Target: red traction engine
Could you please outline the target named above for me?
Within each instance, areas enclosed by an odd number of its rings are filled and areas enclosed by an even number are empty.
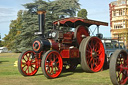
[[[44,75],[48,78],[55,78],[59,76],[62,71],[62,69],[68,71],[74,71],[79,63],[80,65],[81,63],[82,69],[86,72],[97,72],[101,70],[103,66],[105,57],[105,53],[103,45],[101,41],[98,37],[91,37],[90,34],[88,27],[92,25],[97,25],[98,27],[101,25],[107,26],[109,24],[108,23],[97,21],[87,19],[77,18],[75,17],[71,18],[67,18],[56,21],[53,24],[53,29],[51,29],[45,36],[44,33],[44,27],[45,11],[38,11],[39,21],[39,32],[34,33],[37,34],[39,37],[34,40],[32,46],[33,50],[29,50],[22,53],[19,58],[18,61],[18,68],[20,73],[24,76],[30,76],[35,75],[38,70],[39,67],[41,67]],[[69,31],[70,28],[74,28],[76,30],[72,31]],[[69,30],[67,31],[63,30],[65,29]]]
[[[128,83],[128,54],[125,50],[121,50],[119,49],[115,51],[112,56],[110,62],[109,72],[110,74],[110,78],[113,84],[114,85],[127,85]]]

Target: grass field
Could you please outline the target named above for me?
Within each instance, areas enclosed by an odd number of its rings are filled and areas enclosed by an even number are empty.
[[[18,53],[1,53],[0,56],[0,85],[112,85],[112,84],[109,77],[109,70],[102,71],[97,73],[87,73],[82,70],[80,66],[80,64],[77,68],[75,72],[65,72],[61,73],[60,77],[55,79],[47,79],[43,74],[41,70],[41,68],[40,68],[35,76],[33,76],[25,77],[20,74],[17,67],[14,66],[14,62],[18,60],[18,56],[21,54]]]

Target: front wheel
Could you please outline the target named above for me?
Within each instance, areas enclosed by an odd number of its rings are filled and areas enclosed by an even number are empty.
[[[50,50],[48,51],[43,55],[41,67],[44,75],[48,78],[51,79],[55,78],[59,76],[62,70],[63,64],[62,57],[61,56],[57,51],[53,50]]]
[[[26,51],[22,53],[21,54],[18,59],[18,69],[20,73],[24,76],[32,76],[36,74],[38,70],[39,66],[38,64],[38,60],[35,56],[34,58],[35,52],[28,50],[30,51]],[[33,55],[33,60],[32,58]]]

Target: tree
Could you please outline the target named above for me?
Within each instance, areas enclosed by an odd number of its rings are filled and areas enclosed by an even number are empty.
[[[80,8],[80,3],[79,5],[78,0],[55,0],[52,4],[51,6],[53,7],[51,7],[52,13],[55,17],[56,15],[60,18],[70,17],[74,17],[76,14],[76,10],[77,12]]]
[[[2,41],[0,39],[0,47],[3,47]]]
[[[87,10],[85,9],[80,9],[82,10],[78,11],[77,16],[83,18],[87,19]]]
[[[76,15],[76,11],[80,8],[78,1],[79,0],[57,0],[53,1],[47,0],[49,1],[40,0],[36,0],[32,3],[29,3],[22,5],[27,9],[23,11],[18,13],[18,17],[17,19],[12,21],[10,25],[10,30],[9,34],[5,36],[4,40],[5,44],[4,45],[15,52],[21,52],[25,50],[30,50],[32,47],[32,42],[35,37],[34,32],[38,31],[39,29],[38,23],[38,19],[37,10],[40,9],[46,10],[45,27],[45,32],[46,32],[50,29],[48,28],[52,28],[52,22],[63,17],[72,17]]]

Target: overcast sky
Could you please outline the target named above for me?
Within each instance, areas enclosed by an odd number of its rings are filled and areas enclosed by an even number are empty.
[[[23,4],[31,2],[33,2],[33,0],[0,0],[0,32],[2,36],[2,39],[6,33],[7,35],[9,31],[9,25],[11,20],[15,20],[17,17],[17,12],[22,9],[23,9],[25,8],[21,5]],[[79,0],[80,5],[81,3],[81,8],[83,8],[87,9],[88,13],[88,16],[86,16],[90,19],[101,21],[107,22],[110,23],[109,14],[109,3],[113,1],[116,1],[114,0]],[[112,36],[110,34],[110,24],[108,27],[100,26],[100,33],[103,33],[104,35],[104,37],[108,37]],[[91,27],[92,29],[93,32],[93,28],[94,28],[93,26]]]

